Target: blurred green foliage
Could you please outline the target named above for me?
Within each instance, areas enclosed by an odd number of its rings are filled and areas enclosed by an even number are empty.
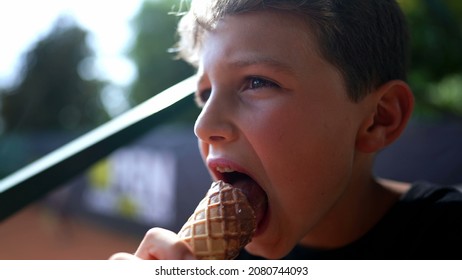
[[[411,66],[409,78],[409,82],[414,92],[416,99],[415,115],[427,117],[456,116],[462,117],[462,1],[458,0],[399,0],[408,20],[411,31]]]
[[[25,60],[23,64],[20,83],[12,88],[0,90],[0,95],[2,103],[2,116],[6,132],[62,131],[83,130],[92,128],[108,119],[101,105],[99,93],[104,85],[103,81],[93,80],[85,80],[79,74],[79,67],[85,59],[92,56],[93,52],[88,46],[86,40],[88,33],[76,25],[72,19],[62,17],[57,20],[52,30],[43,38],[36,43],[25,55]]]

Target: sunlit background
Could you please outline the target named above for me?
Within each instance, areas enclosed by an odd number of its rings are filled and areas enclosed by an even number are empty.
[[[66,17],[73,19],[75,24],[88,31],[87,42],[95,52],[94,71],[98,78],[110,80],[119,85],[127,85],[134,80],[136,71],[132,61],[127,57],[126,53],[134,39],[134,33],[130,22],[142,5],[142,0],[120,1],[82,1],[74,0],[70,1],[54,0],[39,1],[19,0],[17,1],[1,1],[0,6],[0,36],[3,40],[0,55],[0,87],[12,86],[19,78],[23,54],[32,48],[35,43],[49,35],[59,18]]]
[[[175,44],[175,27],[179,17],[172,15],[180,9],[180,0],[87,1],[83,0],[17,0],[0,1],[0,179],[49,152],[132,108],[166,88],[193,74],[193,69],[169,51]],[[117,251],[134,251],[145,230],[153,226],[161,226],[176,230],[193,209],[210,180],[202,165],[191,126],[198,112],[191,99],[191,108],[172,114],[162,121],[166,124],[146,132],[146,136],[118,150],[92,167],[83,174],[78,174],[58,190],[0,224],[0,259],[103,259]],[[410,126],[400,141],[378,156],[376,171],[378,175],[403,180],[425,179],[441,183],[462,184],[462,47],[462,0],[400,0],[412,30],[412,57],[409,82],[415,93],[417,106]]]

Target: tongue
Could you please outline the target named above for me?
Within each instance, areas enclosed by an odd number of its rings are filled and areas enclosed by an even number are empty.
[[[241,190],[245,194],[255,213],[256,216],[257,226],[263,217],[267,207],[267,198],[266,194],[258,184],[253,180],[248,178],[244,180],[239,180],[232,183],[232,186]]]

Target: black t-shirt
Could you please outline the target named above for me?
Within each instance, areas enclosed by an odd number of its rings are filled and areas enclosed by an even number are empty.
[[[341,248],[330,250],[318,250],[297,245],[284,259],[352,259],[356,260],[367,259],[391,260],[412,259],[462,259],[462,193],[455,188],[438,186],[428,183],[420,182],[414,185],[369,232],[355,242]],[[237,259],[261,259],[243,251]]]

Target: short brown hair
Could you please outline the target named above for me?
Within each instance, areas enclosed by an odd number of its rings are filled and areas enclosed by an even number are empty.
[[[183,17],[178,27],[180,38],[178,49],[181,57],[192,64],[197,65],[203,35],[206,30],[212,30],[218,21],[225,16],[249,12],[267,10],[286,12],[301,16],[307,20],[317,39],[320,53],[327,61],[339,69],[344,78],[349,96],[353,101],[359,101],[369,92],[386,82],[395,79],[406,80],[408,56],[408,33],[404,15],[395,0],[192,0],[191,8]]]

